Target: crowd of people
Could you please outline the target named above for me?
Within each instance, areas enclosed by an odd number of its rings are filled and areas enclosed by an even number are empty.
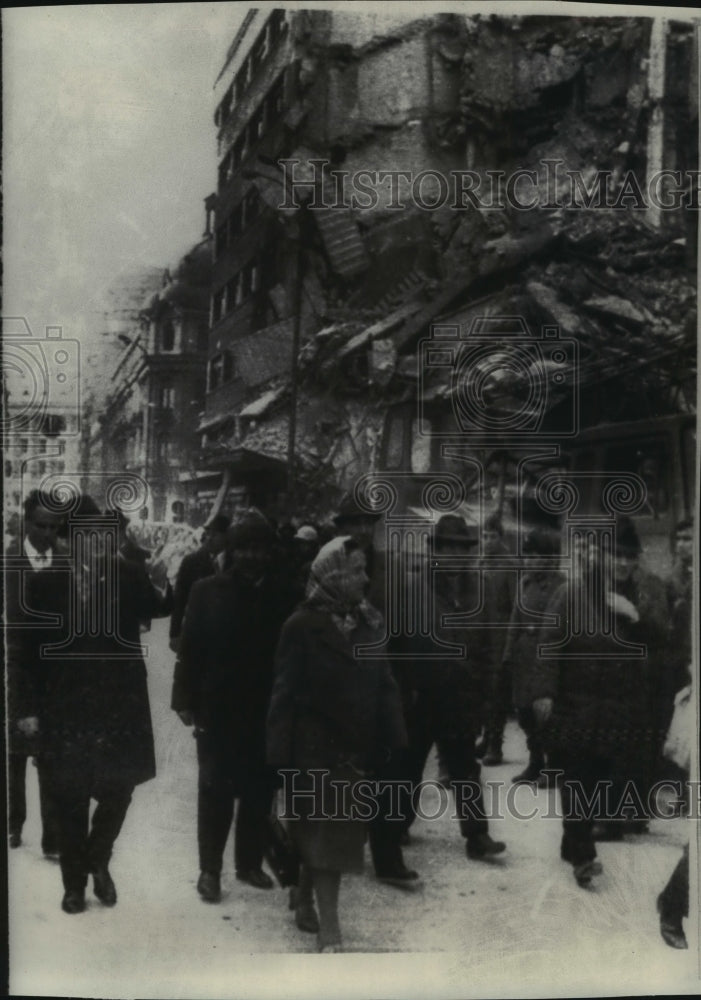
[[[498,516],[473,525],[455,513],[436,518],[427,551],[412,570],[428,583],[430,627],[386,631],[390,555],[374,546],[378,518],[345,497],[329,530],[309,523],[277,529],[256,509],[244,510],[233,522],[219,514],[204,527],[201,549],[183,559],[173,590],[159,591],[148,577],[148,554],[130,542],[123,516],[104,516],[86,495],[66,518],[37,490],[25,501],[23,545],[7,565],[7,637],[10,720],[9,846],[21,845],[26,761],[32,755],[38,763],[44,854],[60,859],[65,913],[82,913],[90,874],[95,895],[107,907],[118,901],[108,864],[135,786],[156,775],[141,631],[150,619],[170,616],[170,648],[175,654],[171,707],[196,736],[198,769],[197,822],[200,899],[219,902],[225,846],[233,823],[236,879],[263,890],[274,884],[262,865],[277,795],[301,869],[289,901],[299,930],[316,934],[320,951],[343,950],[338,900],[343,873],[361,871],[366,840],[378,880],[411,891],[421,878],[404,860],[429,753],[436,747],[440,782],[453,793],[466,856],[477,863],[501,855],[507,846],[490,835],[480,767],[500,764],[506,718],[513,710],[526,737],[529,761],[513,782],[559,788],[564,819],[560,852],[580,887],[590,887],[601,871],[595,842],[644,831],[650,819],[650,790],[661,772],[663,744],[678,691],[690,682],[693,531],[688,521],[675,529],[673,577],[666,584],[643,566],[641,543],[631,518],[618,517],[612,552],[584,533],[562,554],[560,533],[551,525],[530,525],[517,542],[523,561],[519,572],[490,567],[490,558],[510,552]],[[682,921],[688,907],[688,851],[658,903],[663,937],[674,947],[686,946]],[[588,807],[603,786],[610,790],[598,812]]]

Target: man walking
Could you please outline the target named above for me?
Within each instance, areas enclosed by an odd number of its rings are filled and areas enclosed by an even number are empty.
[[[38,734],[33,725],[26,722],[21,705],[21,628],[44,625],[41,619],[42,608],[30,605],[31,579],[35,574],[49,571],[61,558],[57,552],[57,537],[62,519],[51,509],[49,499],[36,489],[27,496],[24,505],[24,532],[21,554],[7,552],[6,586],[8,681],[10,715],[8,731],[9,754],[8,759],[8,805],[9,847],[20,847],[26,815],[26,768],[28,758],[34,756],[37,764],[42,830],[41,850],[48,859],[58,858],[58,834],[54,803],[44,759],[39,751]],[[32,669],[38,676],[43,666],[37,662]]]
[[[289,595],[270,569],[275,533],[260,512],[252,510],[228,530],[226,542],[229,567],[224,573],[196,582],[191,591],[183,623],[175,671],[171,705],[186,726],[195,726],[199,770],[197,819],[200,871],[197,889],[204,902],[219,902],[224,849],[234,815],[234,803],[238,800],[234,845],[236,878],[257,888],[272,888],[272,880],[262,869],[265,823],[273,801],[273,774],[266,764],[265,747],[266,718],[272,686],[274,655],[281,627],[293,608]]]
[[[53,614],[52,624],[22,630],[20,663],[23,725],[38,732],[56,803],[61,868],[64,890],[62,908],[68,915],[83,912],[88,875],[92,873],[95,896],[107,907],[117,903],[117,892],[108,867],[115,841],[121,829],[135,786],[155,776],[154,748],[144,661],[139,640],[141,618],[162,616],[162,602],[141,564],[126,560],[117,550],[118,529],[115,515],[103,516],[91,498],[84,495],[68,519],[70,552],[66,560],[31,578],[31,606]],[[91,798],[97,803],[90,823],[89,819]]]

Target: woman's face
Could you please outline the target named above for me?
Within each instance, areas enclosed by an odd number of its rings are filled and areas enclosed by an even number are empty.
[[[365,572],[365,557],[362,551],[358,550],[353,550],[348,557],[347,570],[344,580],[344,588],[347,598],[354,604],[360,603],[363,599],[368,578]]]

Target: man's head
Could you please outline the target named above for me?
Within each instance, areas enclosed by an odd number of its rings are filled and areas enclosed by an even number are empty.
[[[215,556],[221,553],[226,547],[227,532],[229,528],[230,522],[229,518],[224,515],[218,515],[205,525],[203,533],[202,544],[205,549],[211,556]]]
[[[334,518],[334,523],[340,535],[350,536],[361,549],[367,550],[372,546],[376,524],[380,516],[364,509],[359,505],[352,492],[345,495],[340,502],[338,512]]]
[[[485,519],[482,529],[483,550],[485,554],[494,554],[503,548],[503,526],[500,518],[498,514],[494,513]]]
[[[476,525],[469,526],[462,517],[452,514],[445,514],[439,519],[434,528],[433,535],[433,545],[434,553],[439,556],[454,556],[463,555],[473,551],[478,543],[478,529]]]
[[[675,560],[680,564],[690,567],[693,563],[694,541],[694,532],[693,523],[689,518],[679,522],[676,526],[673,538],[673,548]]]
[[[63,519],[59,513],[53,510],[50,500],[39,490],[33,490],[27,497],[24,503],[24,531],[29,543],[39,552],[43,554],[54,547]]]
[[[257,510],[253,508],[245,512],[241,518],[228,529],[226,536],[226,547],[229,563],[234,572],[248,580],[253,581],[260,579],[270,565],[275,537],[272,527],[263,515]]]
[[[616,581],[625,581],[629,579],[638,563],[642,549],[637,531],[631,518],[625,515],[621,515],[617,518],[615,530],[615,557],[614,561]]]
[[[304,524],[298,529],[293,539],[294,547],[299,559],[306,562],[314,558],[319,550],[318,532],[312,525]]]

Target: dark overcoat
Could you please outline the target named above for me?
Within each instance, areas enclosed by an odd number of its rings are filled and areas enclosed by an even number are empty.
[[[504,664],[510,668],[512,680],[512,697],[514,706],[521,710],[530,708],[535,697],[534,682],[534,668],[536,663],[540,632],[543,624],[538,617],[546,611],[554,593],[564,582],[564,576],[557,571],[538,570],[524,574],[519,583],[519,600],[514,603],[503,655]]]
[[[568,657],[538,656],[533,667],[533,698],[551,697],[554,703],[553,712],[543,735],[549,750],[579,757],[590,755],[610,758],[624,770],[637,773],[649,769],[661,742],[656,706],[667,635],[667,610],[665,589],[661,581],[651,574],[638,571],[635,580],[625,588],[624,594],[637,608],[640,620],[633,624],[627,616],[614,615],[615,634],[622,640],[643,645],[646,653],[640,658],[624,658],[620,656],[612,638],[597,630],[597,634],[575,636],[568,645]],[[542,628],[539,638],[541,644],[556,643],[569,634],[571,588],[580,589],[581,607],[586,599],[580,580],[561,584],[554,594],[547,610],[556,623]]]
[[[74,609],[80,598],[75,575],[67,560],[57,560],[51,568],[29,578],[29,606],[55,615],[54,624],[22,629],[20,673],[16,711],[22,716],[38,716],[41,752],[55,770],[57,781],[86,782],[93,787],[107,782],[133,786],[155,777],[155,759],[145,663],[140,642],[140,620],[163,616],[163,601],[151,583],[143,566],[120,557],[116,564],[116,586],[106,589],[97,627],[84,634],[76,633]]]
[[[191,712],[200,735],[212,751],[227,761],[235,778],[238,773],[242,779],[265,769],[265,726],[272,685],[275,650],[282,626],[291,609],[291,598],[288,586],[269,574],[257,583],[251,583],[232,571],[195,582],[192,588],[185,613],[175,669],[171,705],[174,710]]]
[[[181,632],[183,620],[190,592],[195,582],[199,580],[215,574],[216,566],[213,557],[206,549],[201,548],[195,552],[190,553],[184,557],[180,565],[173,590],[173,603],[169,634],[171,639],[179,637]]]
[[[371,770],[394,749],[406,745],[406,734],[397,685],[385,660],[356,658],[353,647],[377,641],[382,636],[362,621],[348,637],[337,628],[329,614],[302,606],[285,623],[277,650],[275,683],[267,723],[267,754],[269,763],[277,768],[326,768],[332,771],[349,763],[360,772]]]
[[[402,689],[411,691],[412,715],[420,714],[437,739],[470,739],[479,732],[484,722],[493,682],[493,661],[496,645],[492,630],[483,626],[493,605],[490,580],[484,577],[480,587],[479,570],[461,573],[460,585],[456,593],[451,593],[439,572],[434,586],[433,601],[433,636],[405,635],[393,639],[389,645],[389,655],[393,657],[395,673],[400,676]],[[459,656],[441,656],[434,639],[464,649]],[[447,617],[469,615],[462,624],[449,623]]]

